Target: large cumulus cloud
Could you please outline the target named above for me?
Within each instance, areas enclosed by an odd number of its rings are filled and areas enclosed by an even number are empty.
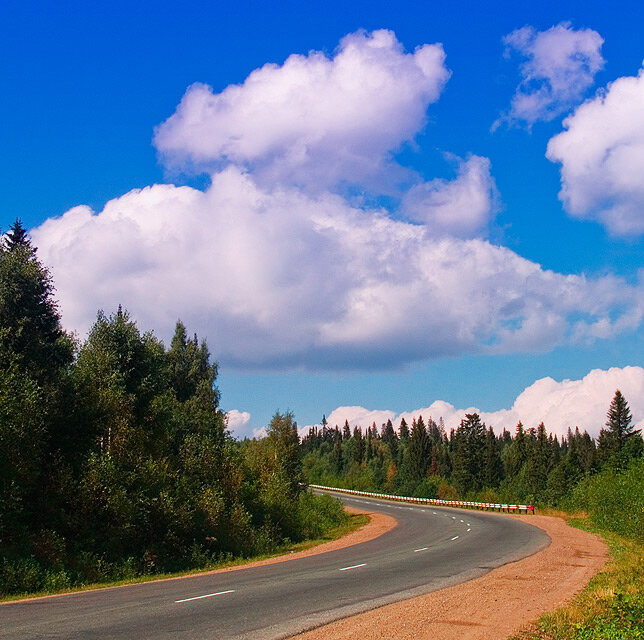
[[[295,189],[263,190],[237,169],[229,168],[213,177],[212,186],[204,192],[187,187],[160,185],[134,191],[110,202],[100,214],[80,206],[32,232],[45,262],[53,267],[65,323],[86,330],[98,307],[110,309],[122,301],[146,327],[172,327],[177,316],[206,336],[223,364],[240,367],[388,367],[447,354],[547,349],[566,340],[603,336],[639,323],[642,313],[639,290],[613,278],[592,279],[550,272],[508,250],[481,239],[436,238],[425,226],[392,219],[384,211],[352,207],[339,196],[328,193],[313,198]]]
[[[597,278],[555,273],[487,240],[486,230],[495,212],[496,192],[488,159],[477,156],[457,159],[455,179],[425,181],[405,170],[406,190],[388,181],[396,167],[393,152],[423,128],[428,106],[437,99],[448,76],[441,45],[425,45],[408,54],[390,31],[347,35],[332,58],[318,52],[290,57],[282,66],[268,65],[252,73],[244,83],[217,94],[201,85],[190,88],[176,112],[157,129],[156,142],[165,160],[211,171],[212,182],[204,191],[164,184],[133,191],[107,203],[102,212],[79,206],[33,230],[34,240],[55,277],[65,324],[82,332],[88,328],[98,308],[113,309],[122,302],[145,327],[168,333],[178,316],[207,339],[223,365],[245,369],[315,369],[394,367],[429,358],[467,353],[545,350],[559,343],[606,337],[639,326],[643,311],[642,286],[608,276]],[[373,195],[388,193],[393,204],[383,209],[341,189],[350,180]]]
[[[547,156],[551,161],[560,163],[562,186],[560,197],[567,211],[577,218],[594,219],[604,224],[611,233],[618,235],[641,235],[644,229],[644,68],[636,77],[622,77],[610,84],[593,99],[584,103],[563,123],[566,130],[552,138],[548,145]]]
[[[343,38],[334,56],[330,57],[317,50],[305,55],[291,55],[282,65],[268,64],[252,72],[242,85],[232,85],[217,94],[207,85],[197,83],[188,89],[175,113],[156,129],[155,143],[167,163],[208,169],[226,162],[251,168],[259,181],[296,183],[310,187],[333,185],[339,181],[360,182],[384,175],[384,167],[398,175],[401,169],[388,162],[390,152],[412,139],[425,122],[427,106],[437,100],[449,75],[442,46],[437,44],[419,46],[413,53],[406,53],[391,30],[379,30],[371,33],[357,32]]]

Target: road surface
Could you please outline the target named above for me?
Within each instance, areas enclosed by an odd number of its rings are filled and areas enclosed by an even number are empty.
[[[283,638],[328,622],[379,606],[439,589],[477,577],[500,565],[525,557],[547,546],[551,539],[540,529],[498,514],[404,504],[350,496],[339,496],[346,504],[395,516],[398,526],[376,539],[351,547],[281,563],[224,573],[197,576],[10,603],[0,606],[0,639],[129,640],[162,639],[221,640],[236,639],[271,640]]]

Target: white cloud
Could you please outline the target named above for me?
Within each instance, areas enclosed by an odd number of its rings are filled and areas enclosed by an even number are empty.
[[[567,211],[575,217],[594,219],[602,223],[614,234],[642,234],[644,228],[644,69],[635,77],[622,77],[608,85],[607,89],[582,105],[562,123],[566,130],[552,138],[548,145],[547,156],[551,161],[561,163],[562,187],[560,197]]]
[[[407,54],[392,31],[379,30],[371,33],[359,32],[345,36],[332,58],[317,50],[305,55],[291,55],[282,65],[268,64],[252,72],[242,85],[230,85],[218,94],[205,84],[195,84],[188,89],[175,113],[156,129],[155,144],[168,164],[209,169],[230,163],[252,169],[257,180],[262,184],[280,182],[320,187],[348,181],[362,183],[376,175],[381,182],[386,168],[397,175],[401,169],[388,161],[390,153],[412,139],[425,123],[427,106],[437,100],[450,74],[444,64],[445,55],[441,44],[426,44]]]
[[[479,413],[485,423],[499,433],[505,428],[513,432],[519,420],[527,427],[536,427],[543,421],[548,431],[561,436],[567,433],[568,428],[586,430],[594,437],[598,436],[600,429],[604,427],[608,408],[616,390],[620,389],[628,402],[633,416],[633,423],[636,428],[644,428],[644,368],[632,366],[605,370],[595,369],[580,380],[565,380],[558,382],[549,377],[538,380],[523,391],[516,399],[511,408],[492,412],[481,412],[475,406],[460,410],[445,401],[435,401],[430,406],[399,414],[385,410],[369,410],[362,407],[339,407],[330,414],[328,421],[331,426],[342,426],[347,418],[351,427],[360,426],[365,428],[376,421],[378,428],[390,418],[397,429],[403,417],[409,425],[421,415],[426,420],[430,417],[437,421],[442,417],[447,430],[457,427],[467,413]]]
[[[237,439],[242,439],[246,437],[251,438],[264,438],[267,434],[266,427],[257,427],[252,425],[251,420],[251,414],[234,409],[226,413],[227,426],[232,436]]]
[[[390,419],[395,420],[397,415],[392,411],[387,411],[369,410],[359,406],[341,406],[332,411],[327,418],[328,425],[332,428],[337,425],[341,430],[347,420],[352,431],[355,426],[360,426],[364,428],[369,427],[375,422],[376,426],[380,429],[381,425],[385,423]],[[308,432],[308,427],[304,427],[304,431]]]
[[[178,317],[205,338],[223,366],[250,369],[388,368],[439,356],[481,352],[543,351],[562,343],[605,337],[639,326],[644,312],[644,286],[612,277],[593,278],[555,273],[481,238],[494,211],[495,190],[488,159],[477,156],[458,161],[457,178],[415,184],[393,212],[364,205],[358,198],[348,199],[333,191],[342,176],[386,183],[384,167],[396,168],[389,154],[423,127],[427,105],[437,99],[448,74],[441,45],[425,45],[408,54],[390,31],[346,35],[332,59],[318,52],[290,57],[282,66],[267,65],[252,73],[242,85],[231,86],[216,94],[200,85],[189,89],[176,113],[157,130],[156,143],[168,159],[200,165],[221,164],[205,191],[165,184],[134,190],[107,203],[100,213],[82,205],[44,223],[31,233],[45,263],[52,268],[66,326],[85,333],[100,307],[109,312],[122,303],[144,327],[169,335]],[[324,176],[310,170],[319,166]]]
[[[99,214],[80,206],[32,231],[42,259],[54,272],[65,325],[84,331],[90,326],[97,308],[114,309],[122,302],[145,327],[170,332],[177,317],[209,340],[212,350],[225,366],[275,368],[389,367],[443,355],[476,352],[543,350],[570,340],[582,340],[638,326],[642,316],[642,290],[613,277],[593,279],[550,272],[504,248],[480,239],[436,238],[427,227],[392,219],[383,211],[351,207],[342,197],[327,193],[313,197],[294,189],[263,190],[248,176],[231,167],[214,176],[212,186],[204,191],[162,184],[135,191],[109,202]]]
[[[471,237],[477,235],[486,228],[496,208],[497,193],[495,184],[490,171],[490,161],[485,157],[473,156],[465,161],[459,161],[458,174],[453,181],[438,179],[415,185],[403,196],[401,208],[409,219],[423,224],[433,233],[441,235],[446,234],[461,237]]]
[[[227,425],[230,430],[233,431],[239,430],[249,424],[250,420],[250,413],[246,412],[241,412],[238,410],[234,409],[227,412],[226,415]]]
[[[570,108],[581,100],[586,90],[593,84],[595,75],[605,64],[600,50],[604,41],[596,31],[589,29],[573,30],[568,23],[562,23],[539,33],[531,25],[513,31],[504,38],[506,58],[515,50],[526,59],[520,66],[521,81],[512,99],[510,111],[497,122],[495,126],[505,121],[512,123],[525,123],[529,128],[538,120],[549,121]]]

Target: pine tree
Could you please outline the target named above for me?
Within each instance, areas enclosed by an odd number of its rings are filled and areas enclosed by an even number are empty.
[[[4,244],[0,248],[0,365],[7,367],[11,358],[17,358],[22,368],[40,385],[51,383],[59,376],[60,371],[68,366],[73,358],[73,342],[62,329],[57,304],[53,298],[54,288],[50,274],[37,258],[35,249],[17,221]]]
[[[398,437],[393,427],[391,419],[388,419],[387,423],[383,426],[381,439],[383,443],[387,444],[389,447],[391,457],[394,461],[397,457],[398,451]]]
[[[9,251],[13,251],[20,247],[31,248],[30,240],[26,229],[24,228],[20,219],[16,219],[10,230],[6,235],[4,243],[7,250]]]
[[[629,438],[640,433],[640,430],[635,430],[632,424],[632,415],[627,402],[619,389],[617,389],[608,411],[606,425],[618,444],[618,448],[621,449]]]
[[[407,442],[410,436],[409,428],[404,418],[402,418],[399,429],[399,438],[401,442]]]
[[[475,491],[481,489],[483,482],[483,457],[481,453],[485,449],[486,433],[486,428],[479,415],[475,413],[466,415],[455,432],[453,440],[454,452],[452,460],[453,467],[452,478],[455,486],[463,495],[469,491]]]
[[[605,463],[610,461],[620,467],[625,466],[629,458],[636,457],[641,454],[643,446],[640,430],[636,430],[632,424],[632,415],[628,404],[619,388],[615,393],[607,414],[606,429],[602,429],[599,434],[597,452],[600,463]]]
[[[492,488],[498,487],[502,477],[503,468],[500,454],[498,441],[491,426],[486,432],[485,447],[485,461],[483,475],[483,483],[485,487]]]
[[[362,463],[365,453],[365,443],[361,429],[358,425],[354,428],[353,435],[354,446],[353,451],[353,459],[358,463]]]
[[[342,437],[345,442],[351,438],[351,432],[349,424],[347,418],[343,427]]]
[[[11,523],[12,536],[19,530],[21,521],[34,530],[44,526],[51,509],[59,513],[50,494],[57,482],[51,467],[55,456],[62,465],[73,450],[80,448],[72,426],[75,421],[73,403],[69,401],[69,370],[74,354],[74,342],[62,329],[50,274],[37,258],[37,253],[21,223],[17,221],[0,246],[0,513],[0,540],[5,527],[2,522],[6,517]]]
[[[407,452],[405,468],[405,474],[408,479],[413,482],[418,482],[425,477],[430,463],[431,449],[432,444],[427,432],[422,415],[418,419],[413,421]]]

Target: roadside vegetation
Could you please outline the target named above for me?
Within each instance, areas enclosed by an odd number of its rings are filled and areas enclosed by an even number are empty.
[[[528,631],[518,636],[516,640],[634,640],[644,637],[644,459],[634,460],[622,473],[610,469],[586,479],[575,488],[568,504],[568,510],[584,514],[566,517],[571,524],[601,535],[608,544],[612,558],[603,571],[596,575],[582,593],[574,599],[571,605],[546,614]]]
[[[275,553],[302,541],[323,538],[349,521],[339,502],[329,497],[318,497],[302,491],[301,453],[296,424],[291,413],[276,413],[263,440],[238,443],[227,432],[225,415],[220,411],[216,364],[211,359],[207,346],[178,322],[169,348],[151,333],[141,333],[133,319],[121,308],[109,316],[100,310],[86,340],[81,343],[62,329],[53,293],[53,283],[23,227],[17,221],[0,245],[0,597],[71,589],[81,586],[213,567],[232,560]]]

